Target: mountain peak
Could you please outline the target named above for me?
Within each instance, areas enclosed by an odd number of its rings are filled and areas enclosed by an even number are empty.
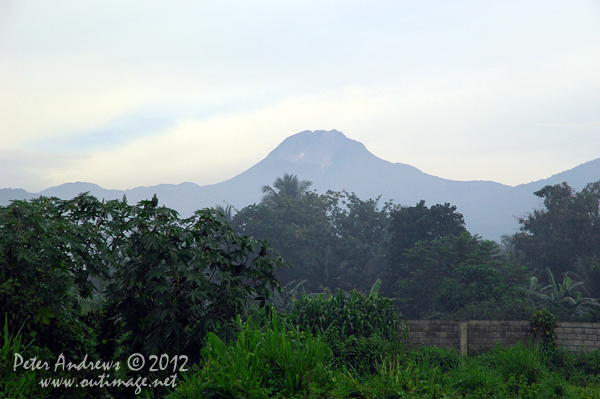
[[[295,134],[287,138],[266,157],[278,161],[286,161],[292,163],[297,163],[316,164],[325,167],[331,165],[336,158],[343,157],[360,152],[364,152],[370,154],[362,143],[347,138],[343,133],[336,130],[327,131],[323,130],[319,130],[313,131],[308,130]]]

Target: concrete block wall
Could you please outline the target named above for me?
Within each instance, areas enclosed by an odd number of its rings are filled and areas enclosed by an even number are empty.
[[[455,320],[407,320],[409,340],[409,345],[414,346],[435,346],[451,348],[459,348],[460,342],[459,321]]]
[[[411,346],[437,346],[457,349],[463,354],[480,352],[493,349],[495,345],[506,346],[512,346],[519,342],[527,343],[533,338],[529,321],[513,321],[451,320],[407,320],[409,344]],[[589,323],[559,322],[556,328],[557,337],[556,341],[557,345],[574,350],[592,351],[600,348],[600,323]]]
[[[587,323],[565,322],[558,322],[555,330],[557,335],[556,341],[557,345],[567,347],[574,350],[592,351],[600,348],[600,323]]]
[[[532,335],[529,321],[493,321],[471,320],[467,322],[467,347],[469,353],[478,353],[483,351],[492,349],[498,344],[504,346],[513,346],[520,342],[526,343],[530,340]]]

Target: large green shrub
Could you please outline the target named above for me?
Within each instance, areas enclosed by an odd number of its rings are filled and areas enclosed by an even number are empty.
[[[210,209],[198,211],[191,218],[180,220],[174,210],[157,206],[157,199],[131,207],[121,203],[115,204],[115,215],[111,220],[115,234],[111,244],[114,272],[106,291],[108,307],[112,312],[116,321],[122,321],[124,330],[131,333],[127,342],[133,352],[157,354],[168,350],[170,354],[185,354],[195,361],[207,332],[216,332],[224,339],[232,338],[235,327],[232,322],[237,315],[245,313],[252,298],[264,303],[270,292],[278,286],[274,271],[285,264],[281,258],[272,256],[270,248],[266,243],[237,235],[223,217]]]
[[[136,351],[146,356],[167,353],[172,356],[186,354],[192,362],[197,359],[207,331],[217,332],[224,338],[233,336],[235,316],[248,310],[251,299],[263,304],[278,284],[274,274],[276,269],[287,264],[264,242],[237,235],[221,215],[211,210],[198,211],[189,219],[180,219],[176,211],[158,205],[158,198],[130,206],[126,200],[102,201],[83,193],[71,200],[41,197],[30,201],[14,201],[10,206],[0,207],[0,309],[7,314],[9,324],[22,326],[22,336],[34,340],[49,362],[54,362],[61,353],[70,361],[77,363],[87,356],[87,360],[121,360]],[[52,392],[70,397],[89,397],[96,393],[100,396],[107,392],[101,388]],[[70,370],[68,377],[91,378],[89,371]]]

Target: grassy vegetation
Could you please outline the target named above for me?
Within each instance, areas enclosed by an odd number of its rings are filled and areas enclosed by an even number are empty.
[[[541,354],[529,348],[521,347],[501,349],[474,357],[461,358],[455,351],[441,348],[425,348],[382,357],[374,372],[360,371],[346,366],[336,367],[330,362],[319,362],[315,360],[303,364],[302,373],[297,373],[293,390],[286,377],[297,368],[283,358],[275,362],[271,351],[271,358],[255,359],[258,363],[271,361],[276,367],[261,374],[252,374],[254,369],[245,367],[253,352],[240,352],[237,347],[228,354],[231,364],[219,363],[218,358],[209,357],[204,365],[187,376],[185,381],[170,398],[401,398],[405,397],[426,398],[597,398],[600,394],[600,381],[597,373],[589,373],[584,366],[573,365],[569,368],[557,369],[549,362],[548,354]],[[584,362],[598,355],[568,355],[578,357]],[[302,351],[303,346],[297,346],[295,350]]]
[[[364,325],[378,320],[367,333],[359,328],[349,331],[348,316],[343,310],[366,301],[370,298],[354,294],[346,297],[335,295],[327,297],[304,298],[296,303],[296,309],[286,313],[259,311],[245,323],[238,320],[240,330],[237,342],[227,346],[213,334],[209,335],[207,348],[202,351],[203,361],[184,376],[184,380],[170,398],[385,398],[600,398],[600,352],[578,353],[559,348],[543,350],[524,345],[497,349],[474,356],[461,357],[456,350],[433,347],[407,348],[402,334],[384,336],[376,331],[391,321],[376,312],[354,314],[353,325]],[[315,313],[317,323],[310,324],[310,329],[290,322],[309,310]],[[333,304],[341,307],[338,313],[328,313],[328,307]],[[351,334],[339,335],[340,324],[343,329]],[[383,301],[378,306],[385,308],[385,298],[378,298]],[[348,356],[349,352],[359,356]]]

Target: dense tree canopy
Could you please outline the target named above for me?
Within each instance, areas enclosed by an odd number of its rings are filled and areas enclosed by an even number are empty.
[[[522,253],[524,263],[544,281],[549,282],[546,268],[561,279],[566,273],[585,281],[585,285],[590,294],[596,297],[600,295],[600,182],[588,184],[582,191],[576,192],[566,183],[545,187],[534,194],[544,200],[544,209],[537,210],[519,219],[521,230],[515,237],[515,248]]]
[[[305,288],[311,292],[321,292],[326,288],[332,290],[339,288],[350,290],[357,288],[366,293],[375,281],[385,273],[387,265],[384,252],[387,232],[388,216],[392,204],[385,204],[382,210],[378,206],[378,199],[363,201],[353,193],[327,191],[326,195],[303,190],[302,195],[293,195],[283,194],[280,187],[280,192],[271,194],[260,203],[243,208],[233,217],[233,225],[238,233],[266,240],[292,265],[293,271],[281,271],[278,275],[283,286],[292,281],[306,280]],[[290,175],[285,174],[284,179],[278,179],[274,185],[278,187],[278,182],[290,180]],[[304,182],[307,188],[309,182]]]
[[[543,199],[545,209],[537,210],[523,218],[518,219],[521,225],[521,231],[516,237],[517,248],[525,253],[532,268],[538,270],[548,267],[556,274],[560,274],[570,270],[574,270],[578,260],[588,257],[598,255],[600,239],[600,216],[599,212],[600,182],[587,185],[581,192],[576,192],[565,183],[558,185],[544,187],[533,194]]]
[[[403,261],[403,256],[406,250],[413,248],[417,242],[428,242],[440,239],[446,236],[453,235],[458,235],[466,231],[464,219],[462,214],[458,213],[456,206],[453,206],[448,203],[432,205],[430,209],[425,205],[425,201],[421,200],[415,207],[400,207],[392,212],[390,226],[391,234],[389,250],[390,260],[397,271],[399,271],[399,277],[403,276],[401,270],[401,265]]]
[[[490,306],[490,300],[498,308],[506,307],[501,303],[517,300],[520,295],[522,306],[525,298],[515,288],[525,283],[525,271],[506,262],[495,242],[481,239],[466,232],[459,235],[449,235],[436,240],[419,242],[405,253],[402,266],[402,277],[398,283],[398,295],[401,311],[409,318],[448,317],[465,307],[481,305]],[[470,318],[479,318],[477,314],[469,314]],[[521,316],[528,316],[526,311]],[[504,317],[515,317],[508,314]]]

